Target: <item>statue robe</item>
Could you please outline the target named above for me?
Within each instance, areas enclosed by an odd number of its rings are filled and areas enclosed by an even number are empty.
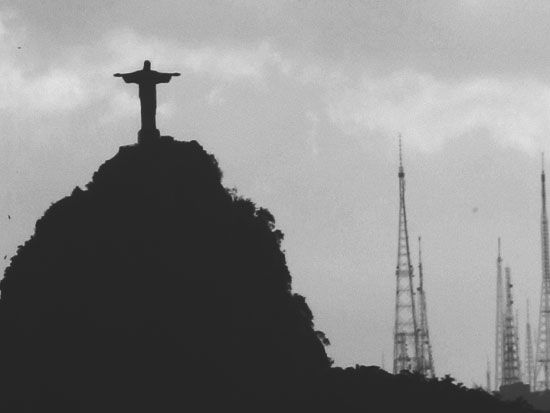
[[[156,84],[161,83],[168,83],[172,76],[172,74],[159,72],[151,70],[141,70],[132,73],[122,74],[121,76],[126,83],[135,83],[139,85],[139,96],[141,104],[141,127],[143,131],[152,131],[156,130]]]

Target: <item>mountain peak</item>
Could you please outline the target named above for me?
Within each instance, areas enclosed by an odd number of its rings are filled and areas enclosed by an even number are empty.
[[[3,338],[2,362],[8,398],[15,403],[29,397],[48,400],[58,406],[75,404],[105,412],[105,406],[132,406],[133,411],[161,411],[198,400],[212,393],[234,397],[267,399],[295,392],[299,382],[330,365],[304,298],[291,292],[291,278],[280,244],[283,235],[276,227],[272,214],[227,190],[221,184],[222,174],[215,159],[195,141],[181,143],[168,136],[152,142],[123,147],[94,173],[92,182],[51,206],[37,223],[35,234],[18,251],[0,284],[0,333]],[[33,377],[32,383],[20,382],[15,377]]]

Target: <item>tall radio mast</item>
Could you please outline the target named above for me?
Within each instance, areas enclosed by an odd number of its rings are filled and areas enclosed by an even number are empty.
[[[500,238],[498,238],[497,274],[496,283],[496,299],[497,303],[496,312],[496,320],[495,353],[495,361],[494,384],[495,391],[498,391],[502,383],[503,344],[503,315],[504,311],[503,302],[503,282],[502,267],[501,244]]]
[[[513,309],[512,284],[511,277],[511,271],[509,267],[505,267],[505,272],[506,282],[505,286],[506,296],[506,304],[504,316],[503,335],[503,353],[502,376],[502,386],[504,386],[516,383],[521,382],[520,375],[519,350],[517,331],[515,325],[515,315]]]
[[[549,245],[548,222],[546,206],[545,176],[544,167],[544,154],[541,178],[541,192],[542,198],[541,221],[542,272],[542,279],[539,318],[534,374],[534,389],[540,391],[546,390],[550,389],[550,266]]]
[[[418,296],[419,314],[419,341],[420,353],[418,356],[419,362],[418,371],[427,377],[434,377],[435,375],[434,365],[428,323],[426,297],[423,281],[423,270],[421,250],[421,237],[418,238],[419,252],[419,260],[418,264],[419,278]]]
[[[400,196],[398,242],[398,248],[396,272],[396,298],[395,311],[393,369],[394,375],[403,370],[415,371],[418,367],[419,344],[413,283],[413,268],[411,264],[405,200],[405,176],[402,159],[402,150],[401,135],[399,135],[399,172],[398,172]]]

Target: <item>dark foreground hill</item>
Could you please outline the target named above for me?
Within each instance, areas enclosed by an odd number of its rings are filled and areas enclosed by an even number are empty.
[[[332,369],[322,343],[323,335],[314,330],[312,314],[302,297],[291,292],[291,280],[280,245],[282,237],[270,213],[224,189],[216,161],[195,142],[183,143],[164,136],[158,143],[121,148],[118,154],[99,168],[85,190],[75,189],[72,194],[51,206],[37,223],[34,236],[18,250],[0,285],[0,412],[43,412],[72,413],[274,411],[280,412],[439,411],[527,411],[519,406],[504,405],[483,392],[464,389],[447,380],[427,382],[418,376],[392,376],[376,368]]]
[[[292,397],[298,385],[329,366],[329,360],[313,328],[311,313],[303,297],[291,293],[291,280],[280,245],[282,234],[274,228],[273,216],[266,210],[256,208],[252,202],[236,197],[221,187],[221,174],[216,161],[195,142],[176,142],[166,137],[158,144],[123,147],[114,158],[100,167],[85,190],[75,189],[71,195],[53,205],[37,223],[35,235],[18,251],[1,284],[0,316],[3,351],[0,357],[0,374],[11,399],[26,405],[49,406],[56,411],[128,412],[133,411],[163,412],[175,406],[181,410],[198,402],[209,404],[250,397],[265,400]]]

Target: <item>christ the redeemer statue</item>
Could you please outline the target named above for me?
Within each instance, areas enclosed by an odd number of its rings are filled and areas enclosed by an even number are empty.
[[[135,83],[139,85],[139,96],[141,104],[141,129],[138,134],[138,138],[140,142],[147,139],[159,137],[160,133],[156,127],[156,84],[161,83],[167,83],[171,80],[172,76],[180,76],[180,73],[163,73],[151,70],[151,64],[149,60],[145,60],[142,70],[124,74],[118,73],[114,74],[115,77],[122,77],[126,83]]]

